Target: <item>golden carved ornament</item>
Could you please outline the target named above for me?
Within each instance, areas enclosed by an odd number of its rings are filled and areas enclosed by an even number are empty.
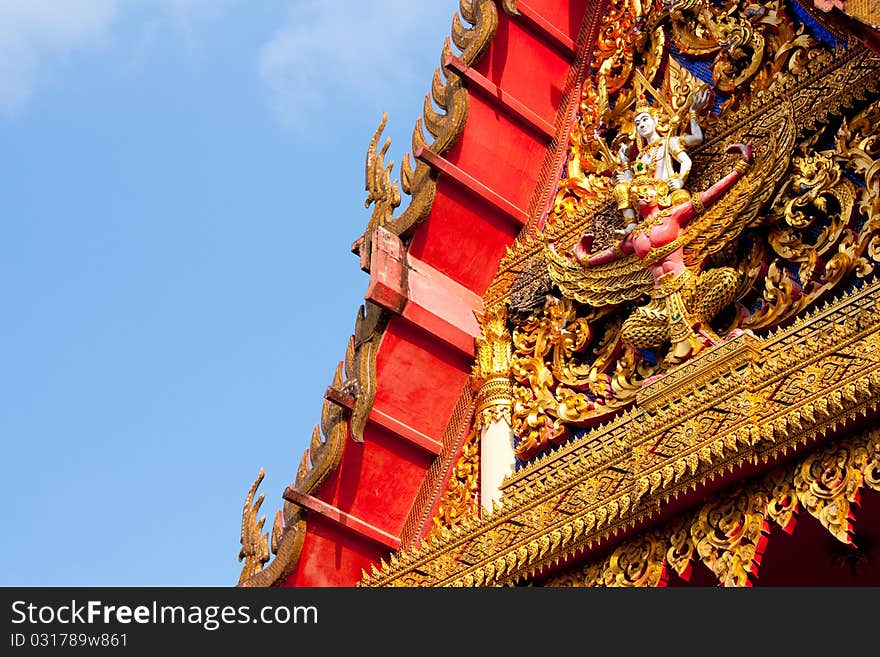
[[[370,143],[368,150],[365,176],[366,180],[365,188],[368,193],[365,203],[365,207],[374,206],[369,225],[384,227],[392,218],[394,210],[400,205],[401,197],[399,186],[396,181],[392,183],[391,178],[392,162],[386,166],[384,160],[386,154],[391,144],[390,138],[386,139],[381,149],[377,151],[379,138],[386,125],[388,116],[387,111],[383,116],[379,125]]]
[[[876,235],[880,226],[880,103],[876,101],[850,119],[845,119],[837,133],[835,141],[837,156],[851,172],[864,181],[864,186],[859,189],[858,210],[866,217],[856,241],[858,245],[866,245],[869,257],[875,262],[880,262],[880,238]],[[855,250],[860,254],[865,246],[856,246]]]
[[[608,175],[615,167],[615,157],[603,141],[595,138],[597,132],[604,132],[610,126],[623,125],[624,132],[632,132],[634,126],[626,111],[635,103],[635,93],[632,87],[635,46],[638,47],[640,65],[648,77],[653,78],[659,69],[666,44],[666,36],[662,28],[650,26],[633,39],[636,17],[633,5],[627,0],[612,0],[600,28],[593,54],[591,69],[594,74],[587,77],[581,91],[580,110],[569,135],[570,146],[566,163],[566,174],[559,182],[552,212],[548,219],[549,224],[572,220],[576,216],[583,215],[585,203],[598,200],[609,192],[613,185]],[[617,96],[613,107],[609,101],[609,96]]]
[[[805,509],[816,518],[840,541],[847,544],[852,543],[852,514],[851,505],[858,501],[858,492],[864,481],[863,468],[867,462],[867,448],[863,445],[842,444],[833,446],[809,457],[798,467],[794,482],[798,499]]]
[[[506,323],[507,317],[505,309],[499,308],[476,315],[481,331],[481,336],[476,339],[477,356],[472,369],[472,377],[475,389],[479,388],[488,379],[509,377],[512,358],[512,339]]]
[[[509,15],[515,16],[520,14],[517,7],[518,0],[501,0],[501,5],[505,12]]]
[[[462,522],[466,518],[479,516],[479,430],[473,427],[462,446],[460,454],[452,470],[446,489],[442,495],[436,512],[432,520],[432,526],[426,538],[432,540]]]
[[[631,541],[615,549],[610,558],[601,581],[606,587],[658,587],[665,579],[666,565],[665,561],[666,543],[661,536],[655,533],[649,533],[637,540]]]
[[[511,425],[512,421],[513,388],[508,380],[495,379],[485,383],[481,391],[484,406],[476,414],[475,422],[478,428],[482,429],[496,423],[501,422]]]
[[[872,430],[808,457],[796,466],[782,466],[732,492],[722,494],[706,503],[695,513],[686,513],[657,529],[627,540],[613,550],[611,556],[566,570],[544,581],[541,585],[550,587],[586,586],[664,586],[666,569],[670,568],[686,581],[690,579],[694,557],[698,554],[701,563],[712,571],[722,586],[749,586],[757,579],[763,551],[769,536],[768,520],[773,520],[785,533],[793,533],[799,506],[796,490],[803,468],[811,469],[816,462],[824,462],[817,468],[833,479],[840,479],[838,466],[830,464],[836,459],[827,457],[833,453],[859,454],[865,483],[874,490],[880,491],[877,482],[880,465],[880,431]],[[826,526],[834,533],[837,528]],[[816,515],[822,522],[822,512]]]
[[[633,402],[641,382],[654,371],[649,365],[636,359],[632,353],[621,354],[617,336],[620,330],[619,322],[596,323],[601,336],[597,340],[590,320],[601,317],[598,313],[587,315],[570,300],[548,297],[544,308],[528,317],[515,328],[513,336],[515,350],[513,367],[514,397],[512,427],[518,439],[517,456],[526,458],[569,437],[571,427],[595,424]]]
[[[798,73],[804,70],[820,46],[817,40],[805,32],[804,27],[793,20],[784,0],[773,0],[756,5],[744,0],[726,0],[720,3],[711,3],[705,0],[687,0],[683,2],[673,2],[670,7],[672,41],[682,53],[699,58],[714,56],[712,64],[713,82],[718,90],[733,94],[728,103],[735,105],[745,98],[771,86],[780,74]]]
[[[649,414],[642,410],[630,411],[524,466],[504,483],[505,506],[487,519],[465,520],[435,543],[399,555],[399,564],[393,569],[384,568],[365,578],[363,585],[378,586],[403,581],[426,585],[480,586],[522,582],[575,555],[604,545],[608,539],[648,521],[662,505],[738,468],[765,463],[803,445],[815,443],[847,423],[875,415],[880,393],[880,306],[875,302],[880,283],[876,281],[822,309],[818,309],[765,341],[750,339],[761,345],[750,361],[728,360],[739,348],[733,342],[690,361],[661,381],[665,387]],[[797,510],[791,494],[793,475],[785,485],[768,481],[746,491],[748,500],[765,499],[765,508],[731,501],[712,501],[707,507],[702,529],[678,533],[679,539],[670,541],[666,559],[677,572],[684,570],[700,539],[707,560],[730,585],[749,581],[748,573],[753,569],[765,521],[787,526]],[[717,417],[711,434],[686,436],[668,445],[663,437],[684,418],[708,415]],[[876,481],[876,447],[878,431],[852,438],[871,459],[872,481]],[[834,361],[834,372],[809,384],[799,373],[819,363]],[[735,516],[735,510],[749,521],[739,534],[720,521]],[[707,377],[707,368],[718,367],[718,378]],[[743,394],[754,391],[744,404]]]
[[[670,567],[685,581],[690,580],[695,545],[691,530],[691,524],[694,519],[690,516],[684,516],[672,521],[666,530],[669,545],[666,554],[666,560]]]
[[[853,134],[845,120],[836,137],[839,151],[814,151],[812,146],[821,133],[801,144],[798,148],[802,154],[792,159],[793,175],[780,192],[773,206],[762,221],[771,225],[768,235],[768,247],[763,252],[773,251],[778,257],[769,262],[764,280],[763,303],[758,310],[744,319],[743,325],[754,330],[781,323],[800,313],[852,274],[862,278],[870,274],[880,259],[878,231],[880,227],[880,206],[870,200],[867,186],[861,190],[843,175],[842,164],[863,175],[868,174],[870,157],[865,149],[846,145],[869,142],[878,135],[876,123],[872,127],[874,135]],[[761,259],[751,258],[739,270],[759,271]],[[790,272],[789,263],[798,265],[797,281]],[[876,103],[858,116],[870,114]],[[857,116],[856,126],[867,127]]]
[[[767,512],[770,519],[774,521],[785,533],[793,533],[795,526],[799,509],[797,493],[794,485],[795,477],[792,468],[782,468],[771,473],[765,480],[768,496]]]
[[[863,469],[863,479],[865,484],[874,491],[880,492],[880,431],[875,431],[870,434],[870,438],[866,446],[867,457]]]
[[[254,503],[254,496],[266,472],[261,468],[257,477],[247,493],[243,512],[241,532],[241,549],[237,560],[244,561],[239,580],[239,584],[261,571],[264,565],[269,559],[269,534],[261,534],[265,519],[265,515],[256,520],[265,495],[261,494]]]
[[[476,339],[476,358],[472,368],[471,383],[476,395],[475,404],[476,426],[479,430],[501,420],[510,425],[513,400],[513,391],[511,383],[511,370],[513,358],[513,347],[512,338],[506,322],[507,316],[503,307],[476,314],[482,335]]]
[[[501,263],[499,279],[509,280],[508,270],[524,272],[532,260],[545,262],[552,284],[543,307],[513,320],[517,347],[514,423],[520,442],[519,458],[529,458],[567,439],[575,429],[605,420],[632,405],[643,380],[663,371],[662,353],[653,354],[657,364],[620,344],[621,317],[651,289],[652,278],[640,263],[622,260],[595,268],[591,277],[569,254],[580,234],[593,230],[598,250],[611,244],[612,230],[622,226],[612,201],[611,151],[616,143],[597,145],[600,126],[622,135],[632,128],[625,120],[636,70],[659,61],[652,53],[667,28],[689,54],[713,54],[717,64],[739,55],[760,65],[736,61],[730,65],[748,78],[748,84],[739,84],[718,116],[702,114],[708,136],[693,152],[692,182],[697,190],[724,173],[717,154],[729,142],[754,139],[756,164],[736,189],[692,224],[684,258],[691,267],[730,265],[736,272],[735,302],[722,309],[709,328],[722,337],[738,328],[763,332],[790,321],[856,277],[869,276],[880,260],[880,176],[878,167],[880,111],[875,101],[855,114],[848,108],[877,93],[880,64],[858,49],[831,51],[803,31],[782,2],[753,6],[696,2],[677,4],[669,13],[653,12],[642,43],[631,40],[627,56],[613,55],[611,45],[629,30],[611,5],[595,55],[595,75],[585,84],[580,114],[571,134],[566,174],[560,182],[555,208],[544,230],[543,253],[534,253],[535,244],[524,240]],[[673,55],[644,76],[653,79],[663,73],[663,92],[674,111],[682,112],[700,84]],[[577,320],[587,320],[579,335],[593,335],[581,350],[558,349],[549,337],[563,331],[550,320],[553,305],[567,304]],[[730,40],[738,25],[742,43],[731,51],[717,38],[726,24]],[[626,75],[614,79],[601,73],[611,60]],[[678,20],[688,12],[705,17],[688,26]],[[816,147],[835,140],[833,151]]]
[[[664,585],[667,565],[665,554],[668,544],[668,537],[659,533],[651,532],[634,540],[626,542],[614,549],[608,557],[556,576],[543,582],[543,587],[610,587],[633,588],[655,587]]]
[[[756,575],[769,532],[766,512],[767,498],[763,491],[743,491],[702,508],[691,530],[697,554],[724,586],[749,586]]]
[[[605,19],[601,24],[594,51],[592,65],[606,81],[609,92],[613,93],[622,88],[629,76],[632,65],[634,43],[631,37],[635,21],[630,0],[610,0]]]

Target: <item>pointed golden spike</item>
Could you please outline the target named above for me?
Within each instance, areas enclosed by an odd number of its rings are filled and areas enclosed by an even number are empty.
[[[400,171],[401,177],[401,187],[404,193],[410,196],[412,195],[412,187],[415,171],[411,164],[410,153],[406,152],[403,157]]]
[[[284,529],[284,525],[282,512],[279,508],[276,513],[271,534],[270,545],[271,552],[277,555]]]
[[[460,51],[465,51],[473,37],[474,33],[472,29],[464,26],[458,13],[453,16],[451,31],[452,40]]]
[[[310,443],[310,454],[314,455],[320,451],[321,447],[323,447],[325,443],[319,427],[317,424],[313,429],[312,437]]]
[[[426,95],[423,104],[424,125],[428,132],[435,138],[439,136],[443,131],[445,115],[438,112],[434,109],[431,102],[430,95]]]
[[[441,73],[441,69],[437,68],[434,72],[431,88],[431,96],[435,104],[445,112],[448,108],[446,97],[447,97],[447,86]]]
[[[464,19],[469,23],[474,24],[475,20],[475,13],[474,0],[459,0],[459,12]]]
[[[332,382],[334,386],[341,386],[344,381],[344,376],[343,372],[344,365],[343,361],[339,361],[335,370]]]
[[[423,134],[422,129],[422,120],[420,117],[417,121],[413,131],[411,143],[413,153],[416,153],[419,149],[428,145],[428,143]]]

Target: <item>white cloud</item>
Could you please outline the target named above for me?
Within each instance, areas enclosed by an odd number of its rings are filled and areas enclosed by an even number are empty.
[[[400,86],[417,82],[427,91],[430,85],[430,72],[438,64],[443,35],[447,35],[458,0],[433,0],[427,4],[410,0],[288,0],[287,20],[264,45],[258,56],[258,72],[281,122],[288,127],[302,127],[329,104],[354,98],[361,104],[377,110]],[[169,29],[188,46],[197,49],[199,32],[205,22],[221,18],[236,0],[0,0],[0,115],[12,114],[23,108],[56,65],[78,53],[108,47],[119,48],[121,37],[131,59],[148,61],[148,54],[162,30]],[[427,72],[412,59],[412,52],[424,53],[426,26],[436,35],[430,49],[433,59]],[[135,20],[134,38],[125,39],[124,19]]]
[[[195,41],[195,32],[202,21],[221,17],[225,12],[227,8],[234,0],[147,0],[158,8],[161,19],[169,21],[177,33],[185,38],[188,45],[192,47]]]
[[[424,44],[419,43],[427,24],[436,33],[448,34],[457,2],[434,2],[427,4],[410,0],[366,0],[343,2],[299,0],[291,4],[288,20],[263,47],[258,57],[258,72],[268,92],[270,101],[282,124],[296,130],[304,128],[312,117],[326,108],[335,93],[354,94],[362,102],[378,105],[396,88],[412,81],[416,73],[408,54],[415,48],[424,51]],[[442,40],[442,36],[432,48],[438,66]],[[430,87],[430,76],[424,80],[425,92]]]
[[[31,96],[40,73],[41,66],[46,59],[61,57],[82,48],[94,47],[103,41],[118,12],[118,0],[67,0],[63,3],[53,0],[0,0],[0,112],[10,114],[25,105]]]
[[[112,42],[114,31],[126,14],[143,21],[139,38],[130,45],[136,58],[139,49],[148,48],[161,24],[170,24],[176,34],[192,47],[195,41],[194,34],[201,20],[219,18],[234,0],[0,0],[0,114],[13,114],[25,106],[52,65],[80,51],[99,48]]]

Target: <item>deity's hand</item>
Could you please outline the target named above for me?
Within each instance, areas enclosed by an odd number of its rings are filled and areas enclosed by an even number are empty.
[[[632,170],[628,169],[622,169],[624,170],[619,170],[614,173],[614,180],[616,184],[632,182],[633,178]]]
[[[581,238],[573,247],[573,252],[576,260],[583,265],[587,267],[594,239],[594,235],[591,233],[586,233]]]
[[[682,178],[677,175],[672,175],[667,181],[669,187],[671,191],[675,190],[682,189],[684,183]]]
[[[612,234],[615,239],[621,241],[631,232],[636,228],[637,224],[635,223],[630,223],[625,227],[621,229],[615,229]]]
[[[694,94],[691,101],[690,110],[696,113],[701,113],[708,106],[712,93],[708,86],[704,86],[696,92]]]
[[[621,164],[627,165],[630,161],[630,152],[631,144],[624,142],[619,145],[618,151],[618,158]]]

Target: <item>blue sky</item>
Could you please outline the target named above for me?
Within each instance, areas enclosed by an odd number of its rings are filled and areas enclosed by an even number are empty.
[[[448,34],[458,0],[339,0],[332,2],[285,0],[0,0],[0,295],[3,319],[0,346],[0,427],[5,530],[0,535],[3,586],[228,586],[237,582],[240,521],[244,496],[261,467],[266,467],[264,512],[268,529],[319,418],[323,394],[344,351],[368,282],[349,246],[366,227],[364,159],[370,139],[385,110],[392,144],[388,158],[400,163]]]

